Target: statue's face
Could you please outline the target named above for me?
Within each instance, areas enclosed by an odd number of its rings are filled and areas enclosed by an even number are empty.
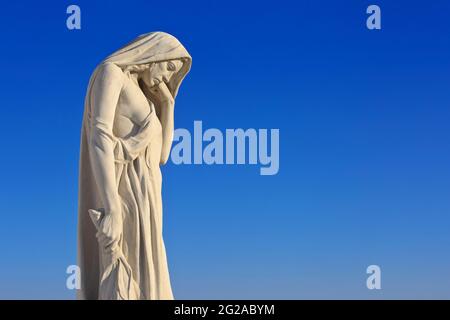
[[[168,83],[173,75],[179,71],[182,66],[182,62],[179,60],[172,60],[168,61],[164,61],[151,64],[149,68],[145,69],[141,75],[142,79],[147,86],[152,87],[162,82]]]

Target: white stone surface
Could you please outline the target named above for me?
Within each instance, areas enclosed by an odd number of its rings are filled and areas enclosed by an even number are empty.
[[[78,292],[78,299],[173,299],[162,229],[161,164],[165,164],[169,156],[172,142],[174,123],[174,103],[180,84],[191,68],[191,56],[175,37],[163,32],[155,32],[142,35],[108,57],[96,68],[91,77],[86,95],[81,136],[79,179],[78,263],[81,269],[81,288]]]

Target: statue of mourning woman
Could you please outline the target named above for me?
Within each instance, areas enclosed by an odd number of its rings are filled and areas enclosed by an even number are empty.
[[[181,83],[191,67],[191,56],[175,37],[162,32],[144,34],[111,55],[98,65],[90,79],[85,101],[81,138],[79,176],[78,249],[78,263],[81,273],[81,286],[77,293],[78,299],[125,300],[131,299],[164,300],[173,300],[165,246],[163,239],[161,184],[162,179],[160,168],[169,159],[174,127],[174,102]]]

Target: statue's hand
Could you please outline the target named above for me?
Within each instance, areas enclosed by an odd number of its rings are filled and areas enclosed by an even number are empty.
[[[97,237],[101,246],[106,250],[111,252],[116,250],[123,233],[123,223],[120,210],[110,210],[103,215],[98,211],[90,209],[92,210],[89,210],[91,217],[95,224],[98,230]]]
[[[165,104],[167,103],[171,104],[174,104],[174,99],[170,91],[165,82],[160,82],[159,84],[150,88],[150,94],[153,99],[157,101],[154,102],[161,104]]]

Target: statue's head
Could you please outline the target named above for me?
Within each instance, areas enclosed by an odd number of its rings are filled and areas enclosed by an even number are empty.
[[[162,82],[169,84],[174,74],[178,73],[182,69],[183,65],[183,61],[180,59],[174,59],[174,60],[155,62],[145,66],[140,73],[140,77],[145,84],[150,88],[157,85]]]
[[[154,33],[145,34],[134,40],[107,58],[104,62],[112,62],[119,66],[125,71],[139,73],[139,77],[149,88],[157,85],[161,82],[165,82],[174,98],[182,81],[191,68],[191,58],[189,54],[179,41],[174,37],[169,34],[162,32],[152,32]]]

